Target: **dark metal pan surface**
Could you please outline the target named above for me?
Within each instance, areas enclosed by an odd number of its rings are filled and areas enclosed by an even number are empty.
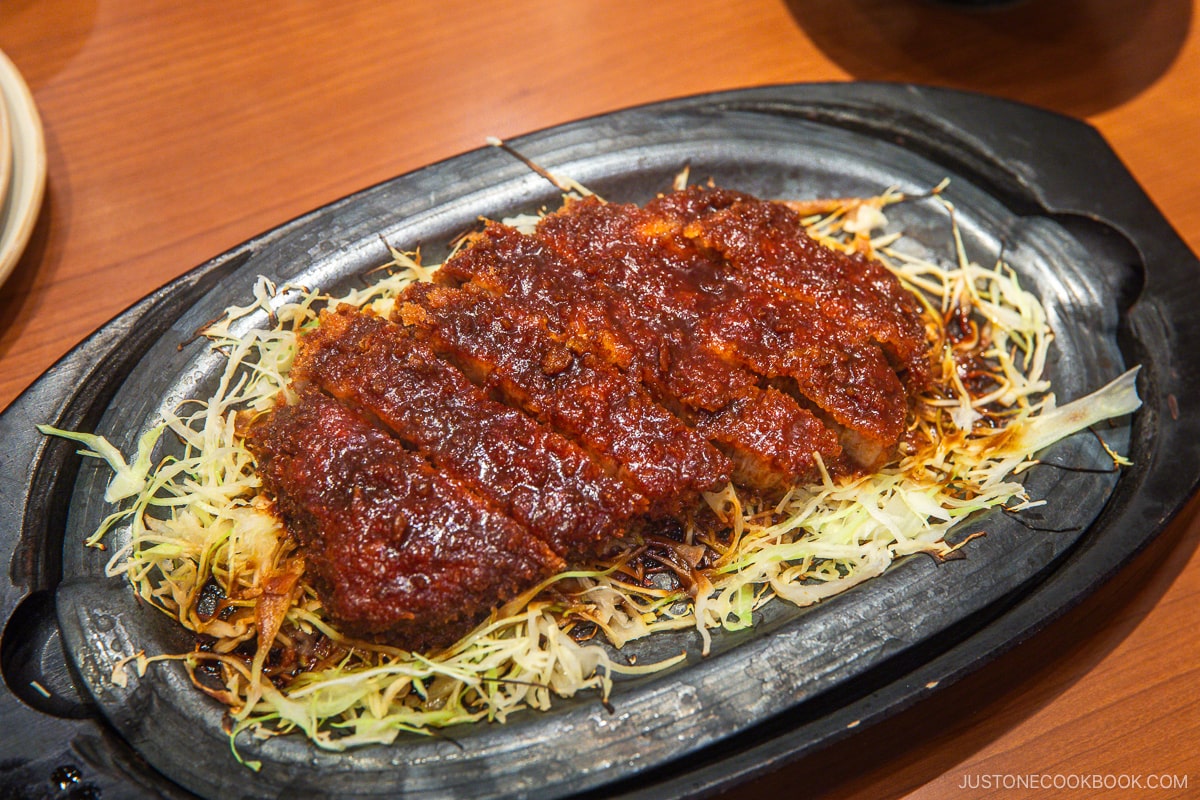
[[[832,84],[768,87],[671,101],[568,124],[510,142],[523,154],[613,200],[641,202],[666,189],[685,164],[693,177],[764,196],[802,198],[875,194],[890,186],[920,194],[947,177],[968,253],[984,264],[1002,255],[1043,298],[1057,339],[1051,374],[1060,402],[1080,396],[1137,363],[1144,408],[1104,432],[1135,464],[1117,476],[1046,468],[1028,472],[1029,493],[1050,502],[1020,520],[998,513],[969,520],[962,531],[987,530],[951,562],[910,556],[878,578],[810,609],[771,603],[751,631],[716,636],[712,654],[702,658],[695,633],[664,634],[628,647],[641,661],[686,650],[687,662],[662,675],[618,682],[610,713],[593,696],[558,702],[553,710],[447,732],[447,738],[401,737],[393,746],[327,754],[299,737],[239,741],[241,754],[264,765],[255,773],[234,762],[218,705],[194,689],[178,666],[160,665],[118,687],[110,681],[115,662],[133,653],[185,652],[189,638],[137,603],[124,580],[104,578],[106,555],[80,545],[104,515],[104,468],[76,457],[70,444],[42,439],[35,423],[101,432],[127,452],[164,409],[213,385],[221,364],[192,334],[228,306],[245,302],[258,275],[333,290],[354,284],[388,258],[381,240],[434,257],[481,216],[498,217],[558,204],[558,190],[501,151],[486,147],[375,186],[269,232],[193,270],[123,313],[55,365],[0,416],[0,534],[3,691],[0,695],[0,775],[16,787],[42,785],[56,776],[107,797],[490,797],[595,795],[682,796],[733,784],[893,713],[1018,643],[1086,596],[1159,533],[1192,493],[1200,471],[1197,354],[1200,350],[1196,260],[1095,131],[1078,121],[979,95],[901,85]],[[932,201],[893,206],[888,218],[929,254],[949,260],[950,220]],[[1102,467],[1107,459],[1095,438],[1084,433],[1054,446],[1045,459],[1074,466]]]

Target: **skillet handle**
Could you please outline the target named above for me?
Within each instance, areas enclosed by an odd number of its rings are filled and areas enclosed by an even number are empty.
[[[70,790],[91,791],[107,798],[145,796],[131,793],[130,777],[145,765],[100,719],[75,678],[61,645],[54,594],[62,577],[62,552],[68,504],[81,458],[72,442],[41,436],[35,425],[45,423],[66,429],[91,430],[117,389],[148,348],[168,331],[182,313],[212,287],[251,258],[257,248],[251,242],[197,268],[135,303],[67,354],[0,413],[0,676],[0,786],[29,789],[30,796],[51,796]],[[165,782],[153,790],[159,796],[186,796]]]

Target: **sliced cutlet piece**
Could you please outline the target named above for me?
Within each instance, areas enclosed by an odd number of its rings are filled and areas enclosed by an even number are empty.
[[[774,380],[783,379],[790,390],[810,401],[831,419],[845,453],[861,468],[876,469],[892,454],[905,427],[909,399],[899,378],[878,346],[871,341],[841,341],[840,329],[820,314],[807,313],[804,306],[778,297],[749,291],[724,310],[719,308],[699,321],[696,337],[728,361],[744,366]]]
[[[313,577],[324,607],[341,628],[354,636],[378,636],[406,649],[423,650],[450,645],[483,619],[494,605],[564,568],[562,560],[540,539],[462,483],[433,470],[425,460],[339,402],[311,388],[300,392],[298,404],[279,406],[251,429],[247,441],[258,459],[265,486],[274,493],[285,524],[303,545],[307,574]]]
[[[716,413],[698,412],[695,427],[735,460],[735,483],[768,492],[786,491],[798,482],[816,480],[819,475],[815,454],[819,454],[829,474],[844,474],[853,468],[845,459],[838,436],[826,425],[805,409],[799,408],[793,398],[773,388],[745,393]]]
[[[434,279],[444,285],[471,285],[508,298],[545,317],[549,329],[575,353],[593,353],[641,382],[653,398],[708,439],[734,462],[734,481],[752,488],[774,490],[817,476],[815,452],[829,464],[840,463],[840,444],[816,417],[789,397],[776,394],[764,398],[758,376],[720,360],[696,345],[688,330],[647,305],[642,293],[620,290],[600,280],[595,263],[565,259],[545,243],[503,225],[490,223],[476,239],[444,264]],[[760,448],[780,425],[787,429],[774,438],[791,449],[767,451]]]
[[[343,401],[374,415],[398,437],[443,470],[472,487],[478,493],[495,501],[506,513],[528,527],[563,557],[574,560],[595,555],[625,533],[646,507],[646,500],[603,471],[577,445],[511,408],[493,400],[429,348],[383,318],[344,306],[321,314],[319,327],[303,337],[291,376],[302,385],[309,382]]]
[[[765,286],[822,314],[862,341],[872,341],[880,345],[910,392],[919,392],[928,387],[931,376],[930,346],[915,299],[884,266],[859,254],[850,254],[822,245],[806,233],[798,213],[779,203],[746,198],[687,220],[679,234],[703,248],[720,254],[727,266],[748,281]],[[663,206],[669,211],[675,211],[668,203]]]
[[[506,403],[516,406],[580,445],[610,472],[629,483],[649,501],[652,516],[673,516],[697,502],[699,492],[719,488],[730,480],[731,463],[702,436],[689,428],[651,398],[644,388],[626,374],[589,353],[575,354],[548,330],[544,318],[509,299],[475,287],[459,289],[420,283],[414,284],[398,299],[393,319],[411,326],[415,336],[465,373],[473,382],[498,392]]]
[[[628,311],[629,298],[621,296],[591,278],[586,272],[572,269],[540,242],[506,225],[491,222],[468,246],[460,250],[435,273],[435,282],[449,286],[467,284],[507,298],[544,317],[553,333],[564,340],[574,352],[591,352],[646,383],[656,386],[664,382],[662,365],[671,363],[670,343],[663,341],[654,327],[646,325]],[[712,375],[711,391],[728,392],[728,382]],[[719,407],[725,401],[720,397],[706,398],[713,407]]]

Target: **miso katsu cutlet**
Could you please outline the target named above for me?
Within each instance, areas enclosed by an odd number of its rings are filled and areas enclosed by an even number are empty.
[[[565,567],[593,562],[648,527],[688,518],[703,505],[702,494],[728,485],[768,497],[818,477],[876,470],[895,456],[914,396],[931,383],[931,350],[916,302],[887,269],[862,257],[826,248],[807,235],[797,214],[786,206],[719,189],[692,188],[660,197],[643,207],[576,198],[542,219],[531,234],[493,221],[441,267],[430,283],[414,283],[397,298],[390,319],[346,306],[322,312],[317,328],[303,336],[291,376],[297,402],[278,406],[250,428],[247,439],[286,527],[300,541],[326,610],[348,630],[416,650],[448,646],[493,608]]]

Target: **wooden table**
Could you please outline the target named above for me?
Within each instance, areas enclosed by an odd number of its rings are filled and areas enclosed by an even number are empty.
[[[80,339],[148,291],[256,233],[370,184],[480,145],[488,135],[505,137],[632,104],[713,90],[794,81],[897,80],[982,90],[1086,118],[1101,131],[1194,251],[1200,250],[1200,107],[1200,34],[1190,0],[1032,0],[1003,10],[961,11],[919,0],[656,0],[475,3],[464,0],[245,3],[69,0],[11,0],[0,5],[0,45],[26,76],[41,109],[49,156],[48,194],[28,251],[0,293],[0,408]],[[1187,775],[1189,789],[1146,792],[1161,799],[1200,792],[1200,523],[1194,505],[1154,545],[1083,606],[998,661],[888,722],[727,794],[731,797],[1018,797],[1029,793],[986,787],[988,775]],[[1085,797],[1091,793],[1047,788],[1032,797]]]

